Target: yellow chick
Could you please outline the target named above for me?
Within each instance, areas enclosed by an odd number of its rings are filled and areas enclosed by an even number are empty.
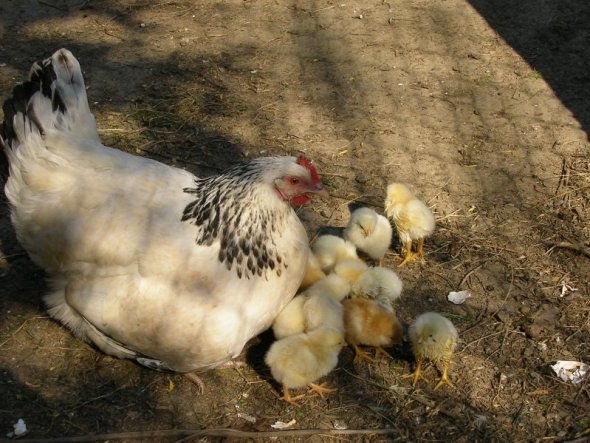
[[[342,301],[351,291],[351,286],[349,282],[339,275],[333,273],[315,283],[306,290],[306,294],[310,295],[320,291],[328,294],[338,302]]]
[[[416,256],[423,257],[423,247],[424,239],[429,236],[434,232],[435,224],[435,219],[432,212],[425,203],[415,197],[408,187],[401,183],[392,183],[387,186],[386,196],[384,204],[386,214],[394,223],[405,250],[405,255],[403,260],[399,266],[402,266],[409,262],[415,260]],[[412,254],[412,241],[418,240],[417,250],[417,254]]]
[[[369,268],[360,275],[358,279],[351,286],[351,297],[367,297],[386,307],[396,300],[401,296],[403,285],[401,280],[393,270],[381,267]]]
[[[417,317],[415,321],[409,329],[408,335],[416,361],[416,368],[414,373],[404,376],[407,378],[412,377],[414,386],[422,376],[421,371],[424,360],[430,360],[434,365],[442,374],[440,380],[434,389],[436,390],[444,384],[452,385],[448,377],[448,370],[458,339],[458,334],[456,329],[452,322],[438,313],[428,312]]]
[[[302,282],[300,285],[300,290],[304,290],[310,286],[314,283],[326,277],[326,274],[322,270],[318,261],[314,254],[310,251],[308,256],[308,260],[304,277]]]
[[[308,296],[303,306],[304,326],[307,333],[322,327],[330,327],[338,330],[344,335],[343,310],[341,303],[334,298],[327,292],[316,291],[308,295]]]
[[[313,331],[290,336],[273,343],[265,357],[265,361],[268,366],[274,379],[282,385],[283,393],[282,399],[293,404],[305,395],[291,397],[289,390],[309,386],[311,390],[317,392],[322,398],[325,393],[336,391],[315,383],[318,379],[326,375],[337,366],[339,353],[344,343],[342,332],[332,328],[320,328]]]
[[[393,232],[392,227],[388,219],[370,208],[362,207],[352,212],[349,222],[343,233],[344,238],[355,245],[357,249],[367,254],[369,257],[378,262],[381,267],[383,258],[390,246]]]
[[[331,274],[315,283],[292,299],[282,311],[278,314],[273,323],[272,327],[274,335],[277,340],[292,335],[312,330],[322,326],[332,326],[343,331],[342,308],[339,302],[350,293],[350,285],[342,278],[337,275]]]
[[[335,235],[323,235],[318,237],[311,247],[314,254],[319,263],[321,269],[325,272],[330,272],[339,261],[350,258],[358,258],[356,251],[356,247],[351,243]]]
[[[360,345],[372,346],[376,348],[376,352],[381,354],[388,355],[382,347],[390,347],[396,345],[401,345],[403,337],[403,328],[394,311],[385,307],[370,299],[362,298],[350,298],[343,301],[345,334],[347,343],[352,346],[355,352],[355,361],[364,360],[372,361],[368,354],[360,348]]]
[[[341,277],[345,280],[352,286],[362,274],[369,268],[367,264],[359,258],[352,258],[340,261],[335,265],[333,269],[333,273]]]
[[[305,331],[305,320],[303,311],[303,307],[307,299],[305,292],[293,298],[282,311],[278,314],[273,323],[272,327],[274,335],[277,340],[296,334],[301,333]]]

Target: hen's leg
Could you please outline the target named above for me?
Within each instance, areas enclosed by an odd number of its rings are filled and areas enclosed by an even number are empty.
[[[337,392],[337,389],[329,388],[324,385],[326,384],[319,384],[311,383],[307,386],[309,386],[310,390],[319,394],[321,398],[324,398],[324,394],[330,393]]]
[[[183,376],[196,385],[198,389],[200,394],[204,394],[204,387],[205,387],[204,383],[200,377],[193,373],[184,373]]]
[[[415,256],[412,252],[411,250],[412,246],[412,242],[411,240],[404,244],[405,248],[405,254],[404,258],[400,264],[399,263],[399,267],[401,267],[410,262],[415,260]]]

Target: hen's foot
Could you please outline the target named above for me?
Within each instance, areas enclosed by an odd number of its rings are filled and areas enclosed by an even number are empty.
[[[199,394],[203,394],[205,386],[204,383],[200,377],[193,373],[183,373],[184,377],[186,378],[197,386],[199,393]]]

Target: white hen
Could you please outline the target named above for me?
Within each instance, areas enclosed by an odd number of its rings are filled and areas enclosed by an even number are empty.
[[[45,298],[51,316],[65,324],[80,338],[95,343],[102,351],[121,358],[133,358],[150,367],[184,372],[215,367],[238,355],[248,340],[270,326],[274,318],[292,298],[303,279],[309,246],[306,232],[289,203],[299,205],[308,202],[310,193],[325,191],[313,166],[306,159],[289,157],[263,158],[235,167],[220,176],[197,178],[189,172],[102,146],[87,101],[86,90],[79,63],[69,51],[61,49],[45,61],[34,64],[28,81],[14,89],[12,98],[6,101],[0,141],[9,161],[9,177],[5,188],[17,237],[32,259],[48,272],[52,291]]]

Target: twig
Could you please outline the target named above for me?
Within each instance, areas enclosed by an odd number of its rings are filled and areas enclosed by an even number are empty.
[[[514,279],[514,270],[511,266],[511,279],[509,287],[505,296],[502,302],[499,306],[496,311],[492,313],[490,317],[495,317],[505,304],[512,291]]]
[[[170,159],[174,161],[178,161],[183,163],[190,164],[201,167],[216,171],[220,171],[223,169],[211,164],[185,159],[181,159],[177,157],[167,154],[161,152],[153,151],[140,147],[135,148],[146,153],[158,156],[163,158]]]
[[[39,4],[53,8],[63,12],[67,12],[69,11],[68,8],[63,8],[56,5],[51,4],[51,3],[40,0],[38,0],[38,2]]]
[[[583,436],[576,438],[572,440],[568,440],[563,443],[586,443],[590,442],[590,435],[583,435]],[[585,431],[583,432],[589,432],[590,430],[590,428]]]
[[[590,319],[590,312],[587,316],[586,320],[584,323],[565,339],[565,342],[567,342],[574,336],[580,332],[588,323]]]
[[[13,338],[14,338],[17,333],[22,330],[29,321],[39,319],[47,319],[50,317],[46,316],[37,316],[35,317],[29,318],[25,320],[24,321],[7,339],[0,343],[0,349],[8,342]]]
[[[460,289],[461,287],[472,274],[483,266],[484,263],[481,263],[467,272],[458,285],[457,288]]]
[[[590,258],[590,248],[587,247],[580,243],[573,243],[565,241],[564,242],[552,243],[554,242],[545,243],[553,248],[562,248],[572,250],[584,255]]]
[[[477,343],[481,341],[496,335],[498,335],[504,332],[505,331],[496,331],[498,332],[491,333],[489,334],[474,340],[467,344],[461,349],[461,353],[465,351],[468,347],[475,343]]]
[[[572,193],[576,191],[582,191],[586,189],[590,188],[590,185],[586,186],[584,186],[579,188],[571,189],[570,189],[545,200],[544,201],[530,207],[529,209],[535,209],[541,206],[543,206],[558,198]]]
[[[109,440],[136,439],[144,440],[149,439],[158,440],[168,437],[200,437],[204,436],[234,438],[260,438],[267,441],[271,438],[292,437],[301,437],[317,435],[377,435],[391,434],[397,432],[395,429],[389,429],[385,428],[377,429],[348,429],[344,430],[334,429],[305,429],[278,431],[243,431],[232,429],[219,428],[197,430],[193,429],[143,431],[90,435],[74,437],[66,437],[43,439],[19,439],[19,443],[78,443],[93,442]]]
[[[28,254],[25,252],[20,252],[22,253],[18,253],[6,255],[0,256],[0,260],[2,260],[14,258],[26,256]]]

